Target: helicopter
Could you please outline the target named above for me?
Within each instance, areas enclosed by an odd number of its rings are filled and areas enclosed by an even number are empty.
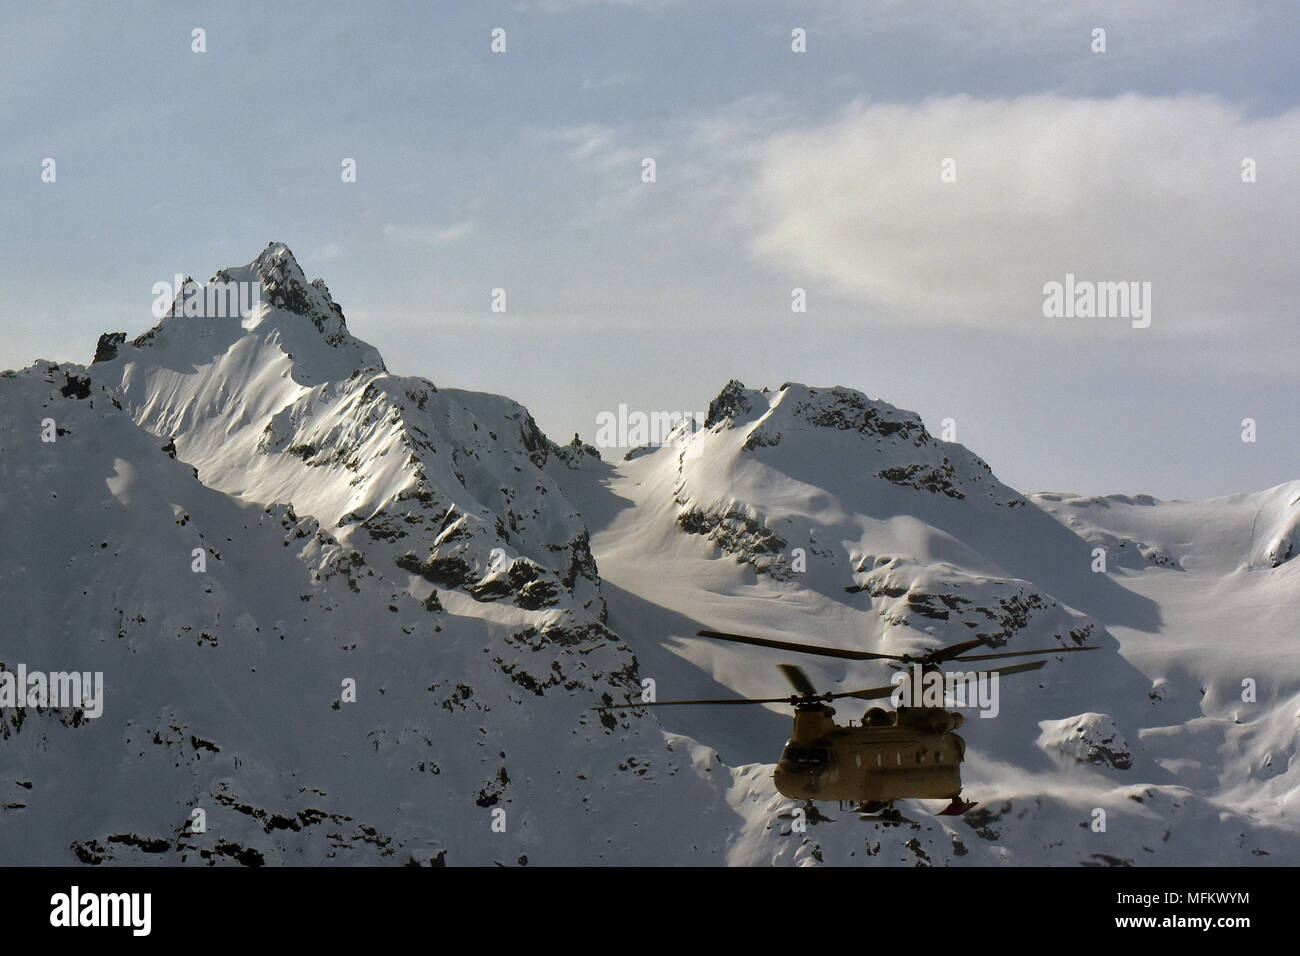
[[[773,772],[774,786],[781,795],[798,800],[856,804],[859,813],[896,815],[892,805],[899,799],[950,799],[939,815],[961,815],[977,805],[961,799],[960,765],[966,753],[965,739],[953,732],[965,722],[962,714],[944,709],[945,696],[919,694],[923,684],[953,689],[952,675],[944,675],[940,664],[1096,650],[1095,646],[1066,647],[973,654],[974,649],[993,646],[982,640],[968,640],[916,654],[894,654],[836,648],[701,629],[697,636],[799,653],[857,661],[884,660],[901,663],[912,673],[887,685],[840,693],[818,692],[802,668],[789,664],[777,665],[796,692],[783,697],[650,701],[600,705],[592,710],[609,711],[658,706],[767,704],[784,703],[794,707],[793,731]],[[837,725],[832,701],[843,699],[870,701],[888,698],[896,703],[893,712],[879,706],[870,707],[857,724]],[[1040,669],[1045,659],[991,668],[981,674],[1004,676]],[[919,696],[918,706],[905,705]]]

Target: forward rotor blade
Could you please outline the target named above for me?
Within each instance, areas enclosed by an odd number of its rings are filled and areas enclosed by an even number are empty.
[[[1052,654],[1095,650],[1100,648],[1093,646],[1083,647],[1054,648],[1038,650],[1029,650],[977,655],[964,655],[950,659],[961,661],[986,660],[1005,657],[1024,656],[1038,654]]]
[[[907,661],[909,657],[902,655],[849,650],[804,644],[793,642],[706,630],[699,630],[697,636],[782,650],[850,660],[876,660],[881,659]]]
[[[808,697],[813,697],[817,695],[816,689],[804,671],[797,666],[788,664],[780,664],[779,668],[799,694]]]
[[[831,694],[832,699],[851,698],[863,700],[871,700],[887,698],[891,696],[896,689],[898,685],[891,685],[848,692]]]
[[[648,702],[631,702],[623,704],[595,706],[589,709],[598,711],[663,706],[692,705],[732,705],[782,703],[792,703],[792,695],[762,699],[744,698],[716,699],[675,700]]]

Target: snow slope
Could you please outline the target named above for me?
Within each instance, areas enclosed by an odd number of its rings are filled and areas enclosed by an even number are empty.
[[[103,671],[104,711],[36,706],[0,710],[0,863],[770,864],[1246,864],[1300,862],[1292,763],[1300,710],[1295,551],[1300,484],[1200,503],[1016,493],[965,447],[933,439],[917,416],[846,388],[721,389],[703,429],[610,463],[582,443],[553,444],[517,402],[389,374],[375,349],[354,337],[322,281],[309,282],[286,246],[273,243],[248,265],[219,272],[213,280],[256,283],[261,303],[230,318],[186,316],[180,305],[139,338],[106,333],[89,368],[44,362],[0,376],[0,515],[11,546],[0,555],[0,582],[10,619],[0,650],[4,669]],[[693,637],[701,626],[898,653],[976,637],[995,648],[1097,647],[1003,681],[997,717],[967,716],[966,796],[981,804],[961,818],[933,817],[938,801],[905,801],[902,821],[869,820],[825,804],[801,822],[769,777],[790,723],[783,707],[673,708],[599,716],[592,704],[632,699],[652,679],[658,698],[785,694],[776,666],[790,655]],[[795,659],[823,690],[887,683],[883,665]]]

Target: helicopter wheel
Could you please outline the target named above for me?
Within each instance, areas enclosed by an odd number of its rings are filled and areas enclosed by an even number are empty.
[[[859,804],[857,808],[858,813],[864,814],[885,816],[893,810],[893,801],[864,801]]]

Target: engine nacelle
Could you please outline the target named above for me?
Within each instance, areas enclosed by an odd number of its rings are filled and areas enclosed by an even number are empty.
[[[960,713],[952,712],[939,708],[901,708],[898,712],[898,724],[936,734],[941,734],[955,729],[963,725],[964,719]]]

